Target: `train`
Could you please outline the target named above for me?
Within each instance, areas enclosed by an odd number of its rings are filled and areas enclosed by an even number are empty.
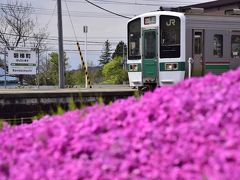
[[[205,13],[200,9],[191,9],[185,12],[163,11],[150,12],[139,15],[129,20],[127,24],[127,61],[129,84],[132,87],[151,89],[160,86],[175,84],[189,77],[196,76],[202,76],[208,73],[220,74],[231,69],[235,69],[240,66],[240,11],[236,10],[229,11],[222,15],[210,15]]]

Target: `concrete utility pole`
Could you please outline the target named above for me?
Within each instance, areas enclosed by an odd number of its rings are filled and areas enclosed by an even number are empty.
[[[6,60],[7,56],[6,58],[7,51],[7,47],[5,47],[4,50],[4,80],[5,78],[4,82],[4,86],[6,90],[7,83],[6,80],[7,82],[6,77],[6,75],[7,71],[6,73],[7,69],[6,66],[7,68]]]
[[[65,78],[64,74],[65,70],[64,55],[63,48],[63,38],[62,21],[62,15],[61,0],[57,0],[58,17],[58,35],[59,51],[59,59],[58,57],[59,61],[59,88],[64,88],[65,86]]]

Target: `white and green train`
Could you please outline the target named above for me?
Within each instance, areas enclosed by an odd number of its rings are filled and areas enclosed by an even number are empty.
[[[159,11],[155,12],[151,12],[140,15],[133,18],[128,22],[128,60],[127,58],[129,82],[131,87],[153,87],[174,84],[182,80],[190,74],[188,64],[189,58],[193,59],[193,63],[191,65],[191,75],[196,76],[200,76],[210,72],[215,74],[219,74],[228,70],[237,68],[240,64],[240,17],[234,14],[230,15],[215,16],[202,13],[187,13],[167,11]]]

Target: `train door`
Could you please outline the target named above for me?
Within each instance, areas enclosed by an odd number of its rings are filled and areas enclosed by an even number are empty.
[[[192,47],[193,53],[192,51],[194,63],[193,64],[192,75],[195,76],[202,76],[204,68],[203,69],[204,61],[204,30],[193,30],[193,49]]]
[[[231,36],[231,54],[230,65],[230,69],[235,69],[239,67],[240,65],[240,31],[232,31]]]
[[[146,30],[143,30],[143,70],[143,83],[157,83],[157,79],[158,73],[157,68],[158,70],[157,55],[157,30],[155,29],[150,29]]]

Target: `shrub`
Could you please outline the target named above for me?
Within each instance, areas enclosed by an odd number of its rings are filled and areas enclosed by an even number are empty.
[[[170,87],[163,87],[147,93],[138,100],[132,97],[125,100],[117,100],[109,106],[97,105],[79,110],[68,112],[60,116],[46,116],[30,125],[24,125],[13,127],[4,127],[0,133],[0,179],[67,179],[171,179],[215,179],[240,179],[240,70],[231,71],[221,76],[208,75],[203,78],[193,78]]]

